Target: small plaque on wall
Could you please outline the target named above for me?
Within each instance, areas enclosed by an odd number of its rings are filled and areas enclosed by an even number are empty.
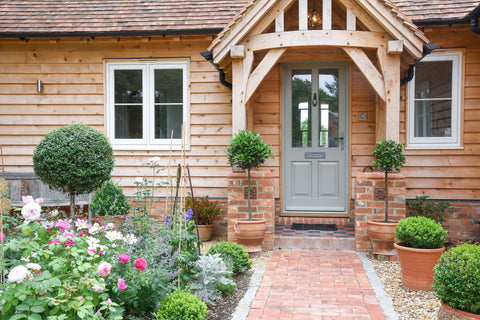
[[[385,189],[383,188],[375,188],[374,191],[374,200],[379,201],[384,201],[385,199]]]
[[[257,199],[257,188],[255,187],[250,187],[250,199],[253,200]],[[248,187],[244,187],[244,199],[248,199]]]

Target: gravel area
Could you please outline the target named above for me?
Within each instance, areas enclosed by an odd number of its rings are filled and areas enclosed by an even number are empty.
[[[379,261],[375,259],[370,259],[378,276],[384,284],[384,289],[388,295],[389,294],[393,301],[395,311],[399,316],[399,320],[423,319],[421,320],[437,319],[437,313],[440,306],[439,300],[435,297],[433,292],[417,291],[405,290],[402,285],[401,270],[400,265],[398,261]]]

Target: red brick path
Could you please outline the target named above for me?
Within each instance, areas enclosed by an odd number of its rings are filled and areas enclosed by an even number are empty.
[[[385,319],[376,297],[357,254],[352,252],[301,250],[277,250],[272,253],[271,259],[267,267],[262,281],[251,307],[247,320],[266,319],[303,319],[308,320],[317,319],[321,320],[348,319]]]

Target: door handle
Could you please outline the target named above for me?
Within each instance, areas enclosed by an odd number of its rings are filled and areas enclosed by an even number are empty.
[[[315,94],[314,92],[313,97],[312,103],[313,107],[316,107],[318,103],[317,96],[316,92]]]
[[[340,134],[338,138],[340,145],[341,150],[344,150],[344,134],[343,132],[341,133]]]

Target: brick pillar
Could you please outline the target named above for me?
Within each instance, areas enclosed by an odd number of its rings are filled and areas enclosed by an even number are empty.
[[[355,192],[355,225],[356,251],[368,252],[372,252],[372,246],[367,231],[367,221],[372,220],[384,220],[385,205],[384,196],[385,177],[383,172],[363,172],[356,175]],[[388,175],[389,195],[389,220],[394,220],[398,221],[406,217],[406,207],[405,203],[406,187],[405,177],[400,173],[391,173]]]
[[[252,218],[262,218],[267,219],[267,228],[263,244],[263,249],[269,250],[273,249],[274,235],[275,202],[274,195],[274,181],[272,173],[263,171],[251,171],[251,185],[254,195],[251,199]],[[237,219],[248,218],[247,189],[248,184],[247,173],[230,173],[228,176],[228,186],[227,190],[228,196],[228,240],[235,242],[236,238],[232,220]]]

